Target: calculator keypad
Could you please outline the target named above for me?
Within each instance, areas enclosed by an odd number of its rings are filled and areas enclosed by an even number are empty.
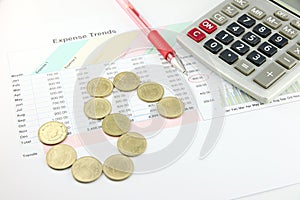
[[[243,15],[239,18],[238,19],[237,21],[242,25],[247,28],[249,28],[253,26],[256,22],[254,19],[245,14]]]
[[[193,29],[189,31],[187,35],[191,38],[198,43],[204,39],[205,37],[206,39],[206,35],[198,29],[197,28],[193,28]]]
[[[289,70],[297,64],[297,61],[291,56],[285,53],[283,54],[275,61],[284,67]]]
[[[288,38],[291,39],[295,38],[298,34],[296,30],[290,26],[288,25],[287,25],[283,27],[279,32]]]
[[[234,37],[225,31],[223,30],[217,34],[216,37],[217,40],[226,45],[230,44],[234,39]]]
[[[232,4],[242,10],[248,7],[249,6],[249,2],[246,0],[233,0]]]
[[[251,32],[249,32],[245,34],[242,39],[244,41],[248,44],[253,47],[257,45],[257,44],[261,42],[261,39],[257,36]]]
[[[259,51],[268,57],[270,57],[274,55],[276,52],[277,54],[277,48],[273,46],[267,42],[265,42],[261,44],[258,48]]]
[[[220,58],[224,61],[230,65],[231,65],[237,61],[238,59],[238,55],[237,55],[231,51],[227,49],[222,52],[220,54],[219,58]]]
[[[214,14],[210,19],[219,25],[223,25],[224,24],[228,21],[227,17],[222,14],[219,12],[218,12]]]
[[[245,29],[241,26],[239,25],[235,22],[232,23],[232,24],[227,27],[227,31],[228,31],[237,37],[244,33],[245,31]]]
[[[283,21],[288,21],[289,19],[289,15],[285,12],[281,10],[277,10],[274,14],[276,17]]]
[[[260,8],[254,7],[248,12],[252,17],[253,17],[259,20],[265,17],[266,13],[262,10]]]
[[[252,82],[265,89],[269,88],[283,76],[296,67],[300,59],[300,41],[298,36],[300,29],[300,20],[294,16],[289,14],[285,11],[277,9],[273,7],[271,11],[264,3],[255,5],[250,0],[227,0],[226,4],[221,5],[209,15],[207,19],[202,20],[198,26],[188,32],[188,35],[211,53],[217,56],[236,71],[240,72],[241,76],[245,76],[250,77]]]
[[[199,29],[200,28],[206,32],[206,33],[210,34],[214,32],[216,29],[217,31],[217,26],[215,24],[208,20],[206,20],[202,21],[199,25]]]
[[[219,43],[213,39],[211,39],[207,41],[204,45],[204,47],[214,54],[218,54],[217,53],[222,50],[223,46]]]
[[[232,17],[236,16],[239,12],[238,12],[237,8],[236,8],[233,6],[229,4],[227,4],[227,5],[223,7],[222,12],[227,15],[227,16],[232,18]]]
[[[291,26],[292,26],[298,30],[300,30],[300,20],[297,20],[295,19],[291,21]]]
[[[247,57],[247,61],[248,60],[255,65],[259,67],[260,66],[266,61],[266,57],[256,51],[252,51]]]
[[[255,26],[253,30],[253,32],[260,36],[260,37],[265,38],[271,34],[271,30],[262,24],[259,24]]]
[[[245,54],[250,50],[249,46],[245,45],[245,44],[238,40],[239,41],[234,42],[231,46],[232,51],[233,50],[240,55],[244,55]]]
[[[300,46],[296,45],[293,45],[288,51],[288,53],[298,60],[300,60]]]
[[[285,70],[281,67],[277,65],[272,63],[272,64],[268,66],[262,71],[254,78],[254,81],[266,89],[268,88],[276,81],[282,76],[285,74]]]
[[[265,24],[273,29],[277,29],[282,25],[281,21],[273,16],[268,16],[268,18],[267,16],[263,22]]]
[[[247,76],[251,74],[251,73],[255,71],[255,67],[252,64],[245,60],[240,60],[236,66],[235,65],[235,69],[236,69],[242,73]]]

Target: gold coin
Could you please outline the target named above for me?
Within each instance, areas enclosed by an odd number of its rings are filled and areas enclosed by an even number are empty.
[[[166,98],[162,98],[157,104],[157,109],[160,115],[166,118],[176,118],[182,115],[184,111],[184,106],[183,102],[179,99],[175,97],[164,97]]]
[[[106,176],[110,179],[112,180],[119,181],[123,180],[127,178],[133,173],[134,167],[132,160],[124,155],[119,154],[117,155],[113,155],[107,158],[104,163],[103,166],[103,171]]]
[[[125,134],[120,137],[117,142],[117,146],[120,152],[125,155],[128,156],[137,156],[145,152],[147,144],[147,142],[144,136],[138,133],[132,132]]]
[[[95,97],[105,97],[109,96],[112,92],[114,87],[111,81],[105,78],[95,78],[91,80],[90,80],[87,85],[87,92],[88,92],[90,96]]]
[[[54,121],[52,121],[44,124],[39,128],[38,133],[38,137],[41,142],[48,145],[52,145],[57,144],[65,140],[67,136],[67,130],[66,126],[62,123]]]
[[[71,169],[72,173],[72,175],[74,178],[76,180],[83,183],[87,183],[92,182],[98,179],[102,173],[102,165],[100,161],[95,158],[90,156],[85,156],[87,157],[82,157],[77,160],[73,165]]]
[[[146,82],[138,87],[137,91],[138,97],[142,100],[146,102],[154,102],[158,101],[163,97],[164,93],[164,89],[160,84],[152,82]]]
[[[113,82],[114,86],[121,91],[130,91],[134,90],[138,87],[140,83],[140,79],[135,73],[131,72],[122,72],[118,74],[117,74],[114,79]]]
[[[68,168],[75,162],[77,155],[77,154],[73,147],[70,146],[65,144],[60,144],[51,148],[47,153],[46,157],[46,161],[49,166],[54,169],[64,169]]]
[[[122,114],[116,113],[115,114],[111,114],[105,117],[102,123],[102,128],[105,133],[112,136],[119,136],[124,134],[128,132],[130,128],[130,119],[126,116]]]
[[[84,111],[87,117],[93,119],[101,119],[108,115],[111,111],[111,106],[110,102],[105,99],[101,98],[94,98],[85,103],[84,107]]]

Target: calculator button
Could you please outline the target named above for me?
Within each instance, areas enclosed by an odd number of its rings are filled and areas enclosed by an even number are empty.
[[[233,41],[234,39],[234,37],[225,31],[222,30],[222,31],[217,34],[216,37],[217,40],[226,45],[227,45]]]
[[[204,47],[214,54],[217,54],[223,47],[222,45],[213,39],[211,39],[207,41],[204,45]]]
[[[255,71],[255,67],[252,64],[245,60],[240,60],[235,67],[235,69],[236,69],[242,73],[247,76],[251,74],[251,73]]]
[[[233,0],[232,3],[232,4],[240,9],[242,9],[242,10],[249,6],[249,2],[246,0]]]
[[[248,44],[253,47],[257,45],[259,42],[260,44],[261,39],[257,36],[254,34],[250,32],[246,33],[242,38],[242,40],[246,42]]]
[[[202,21],[199,25],[199,29],[200,28],[206,32],[206,33],[210,34],[214,32],[216,29],[217,31],[217,26],[213,23],[206,19],[207,20]]]
[[[255,65],[259,67],[260,66],[266,61],[266,57],[265,57],[256,51],[251,52],[247,57],[248,62],[249,61]]]
[[[282,25],[281,21],[276,18],[272,16],[269,16],[265,18],[263,22],[267,25],[273,29],[277,29]]]
[[[194,28],[188,32],[187,35],[191,38],[198,43],[204,39],[205,37],[206,39],[206,35],[198,29],[196,28]]]
[[[248,12],[249,14],[250,15],[255,18],[259,20],[266,16],[266,13],[262,10],[260,8],[254,7]]]
[[[288,25],[287,25],[283,27],[279,32],[288,38],[291,39],[295,38],[298,34],[297,31],[290,26]]]
[[[256,22],[254,19],[245,14],[243,15],[239,18],[238,19],[237,21],[242,25],[246,27],[247,28],[249,28],[253,26]]]
[[[223,25],[224,24],[228,21],[227,17],[226,17],[222,14],[218,12],[214,14],[210,19],[219,25]]]
[[[238,60],[238,55],[237,55],[231,51],[227,49],[225,50],[224,51],[220,53],[219,58],[220,58],[224,61],[230,65],[234,63]]]
[[[289,15],[285,12],[281,10],[277,10],[274,14],[276,17],[284,21],[288,21],[289,19]]]
[[[260,52],[269,57],[273,56],[276,52],[277,54],[277,48],[273,46],[267,42],[265,42],[259,46],[258,49]]]
[[[274,35],[270,37],[269,42],[271,42],[271,43],[279,48],[281,48],[288,44],[288,40],[284,37],[280,35],[277,33],[274,34]]]
[[[247,53],[250,49],[249,46],[246,45],[240,41],[237,41],[233,43],[231,47],[231,49],[238,53],[239,55],[243,55]]]
[[[300,20],[297,20],[295,19],[291,21],[291,25],[295,28],[299,30],[300,30]]]
[[[295,58],[299,60],[300,60],[300,46],[296,45],[293,45],[288,51],[289,54],[291,55]]]
[[[232,18],[233,17],[238,14],[238,10],[233,6],[231,4],[227,4],[226,7],[225,5],[221,11],[228,16]]]
[[[272,63],[257,75],[254,79],[254,81],[264,88],[266,89],[270,87],[273,84],[281,77],[285,74],[285,72],[284,68],[281,67],[274,63]]]
[[[283,54],[275,61],[284,67],[289,70],[290,69],[296,65],[297,63],[297,62],[294,58],[289,55],[285,53]]]
[[[271,30],[265,26],[261,24],[259,24],[255,26],[253,30],[254,32],[255,33],[264,38],[265,38],[269,35],[271,34]]]
[[[233,34],[234,35],[238,37],[239,36],[245,32],[245,29],[239,25],[235,22],[234,22],[228,26],[226,30]]]

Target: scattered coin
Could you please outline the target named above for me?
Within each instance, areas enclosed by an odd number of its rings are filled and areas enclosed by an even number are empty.
[[[88,92],[90,96],[95,97],[105,97],[109,96],[112,92],[114,87],[111,81],[105,78],[95,78],[91,80],[90,80],[87,85],[87,92]]]
[[[117,146],[120,152],[121,153],[127,156],[137,156],[145,152],[147,144],[147,142],[144,136],[138,133],[132,132],[125,134],[120,137],[117,142]]]
[[[85,156],[87,157],[82,157],[77,160],[73,165],[71,169],[73,177],[78,181],[83,183],[87,183],[92,182],[98,179],[102,173],[102,165],[100,161],[95,158],[90,156]]]
[[[184,105],[182,101],[176,97],[164,97],[166,98],[162,98],[157,104],[157,109],[160,115],[166,118],[176,118],[182,115],[184,111]]]
[[[160,84],[152,82],[146,82],[138,87],[137,91],[138,97],[142,100],[146,102],[154,102],[158,101],[163,97],[164,93],[164,89]]]
[[[132,160],[124,155],[119,154],[117,155],[113,155],[107,158],[104,163],[103,166],[103,171],[106,176],[110,179],[112,180],[119,181],[123,180],[127,178],[133,173],[134,167]]]
[[[119,136],[124,134],[128,132],[130,128],[130,119],[126,116],[122,114],[116,113],[112,114],[111,114],[105,117],[102,123],[102,128],[105,133],[112,136]]]
[[[77,157],[77,154],[73,147],[70,146],[65,144],[60,144],[51,148],[47,153],[46,157],[46,161],[49,166],[54,169],[58,169],[59,170],[69,168],[75,161]]]
[[[38,133],[38,137],[41,142],[48,145],[52,145],[57,144],[65,140],[67,136],[67,130],[66,126],[62,123],[54,121],[52,121],[44,124],[39,128]]]
[[[135,73],[131,72],[122,72],[118,74],[114,77],[113,83],[115,87],[121,91],[130,91],[134,90],[138,87],[140,83],[140,79]]]
[[[108,115],[110,113],[112,108],[110,102],[107,100],[103,98],[93,98],[86,102],[84,106],[84,111],[87,117],[88,117],[92,119],[101,119]]]

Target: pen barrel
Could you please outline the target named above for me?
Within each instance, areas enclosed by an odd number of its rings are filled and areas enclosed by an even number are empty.
[[[150,41],[160,53],[163,57],[169,61],[170,61],[169,58],[170,58],[169,56],[170,52],[174,58],[175,57],[175,53],[171,46],[165,41],[159,33],[158,31],[154,30],[152,30],[147,36]]]

